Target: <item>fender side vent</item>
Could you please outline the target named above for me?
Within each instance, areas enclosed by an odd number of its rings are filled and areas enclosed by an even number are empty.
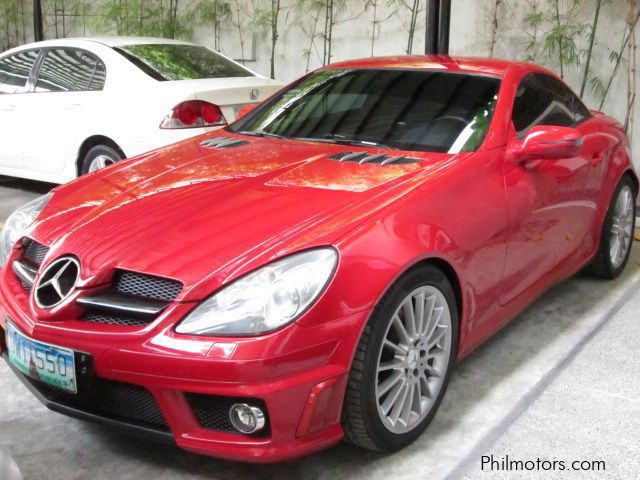
[[[383,165],[397,164],[395,165],[418,163],[423,159],[401,155],[373,154],[366,152],[341,152],[327,157],[331,160],[335,160],[341,162],[345,162],[363,164],[371,164]]]
[[[247,140],[235,138],[227,137],[218,137],[206,140],[205,140],[200,143],[201,146],[208,148],[233,148],[241,146],[245,144],[250,143]]]

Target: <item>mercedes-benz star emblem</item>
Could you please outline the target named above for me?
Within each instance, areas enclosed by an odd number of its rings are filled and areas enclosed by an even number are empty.
[[[80,265],[77,259],[68,256],[59,258],[46,267],[46,268],[40,276],[34,291],[34,299],[37,306],[43,309],[50,309],[60,304],[70,296],[74,289],[80,274]]]
[[[250,96],[251,100],[257,100],[259,96],[260,93],[258,89],[252,89],[250,93]]]

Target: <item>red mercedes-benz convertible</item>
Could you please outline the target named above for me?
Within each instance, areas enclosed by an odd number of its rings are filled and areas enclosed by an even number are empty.
[[[173,442],[187,450],[245,461],[279,461],[313,452],[345,439],[368,450],[393,451],[408,445],[425,430],[441,402],[453,365],[553,285],[583,269],[603,278],[614,278],[623,270],[630,254],[638,181],[630,162],[629,143],[619,122],[599,112],[591,111],[553,73],[531,64],[449,57],[394,57],[345,62],[319,70],[299,79],[229,127],[113,165],[58,188],[14,212],[3,231],[0,300],[1,352],[18,377],[52,410]]]

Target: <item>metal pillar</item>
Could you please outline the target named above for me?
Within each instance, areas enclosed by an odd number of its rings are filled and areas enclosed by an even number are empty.
[[[426,15],[425,54],[431,54],[448,55],[449,51],[450,22],[451,14],[451,0],[427,0]]]
[[[33,0],[33,11],[34,33],[34,41],[40,41],[44,40],[42,11],[41,0]]]

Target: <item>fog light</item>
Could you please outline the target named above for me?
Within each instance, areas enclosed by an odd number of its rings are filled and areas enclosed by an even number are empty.
[[[237,403],[232,405],[229,411],[229,418],[234,428],[245,434],[252,434],[262,429],[265,424],[265,418],[264,414],[260,408],[241,403]]]

